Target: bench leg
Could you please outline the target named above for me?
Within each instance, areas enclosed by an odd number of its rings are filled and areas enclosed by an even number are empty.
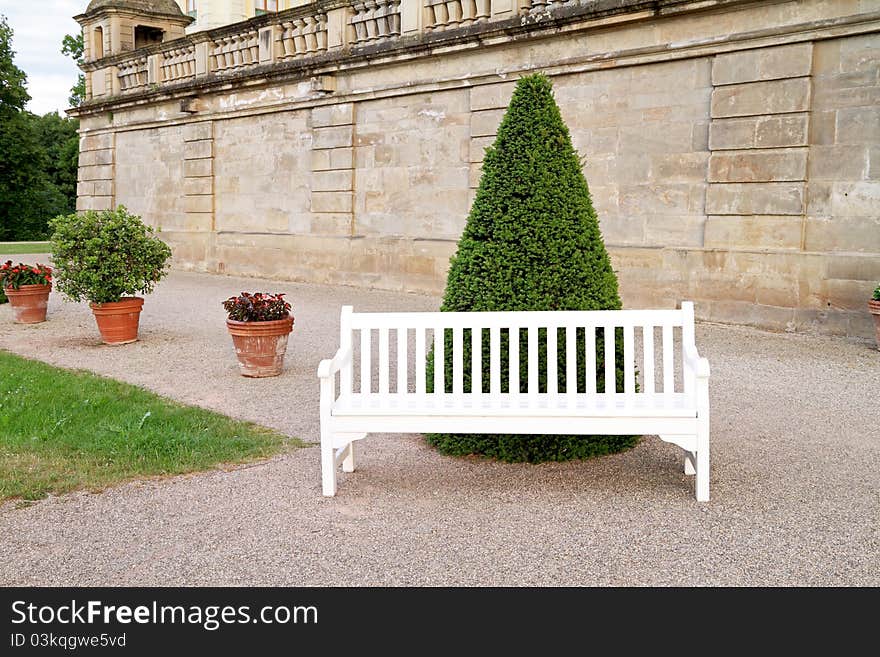
[[[323,496],[335,496],[336,492],[336,462],[334,450],[332,442],[332,434],[322,428],[321,437],[322,488]]]
[[[684,460],[684,475],[695,475],[696,472],[693,454],[692,452],[686,450]]]
[[[710,456],[708,432],[698,437],[697,457],[696,468],[696,499],[700,502],[707,502],[710,498]]]
[[[347,455],[342,464],[342,470],[347,473],[354,472],[355,470],[355,441],[351,441],[348,446],[348,450]]]

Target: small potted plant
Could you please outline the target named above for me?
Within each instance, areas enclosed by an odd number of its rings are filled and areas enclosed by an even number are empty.
[[[242,376],[250,377],[263,377],[276,376],[281,373],[289,335],[292,330],[294,319],[290,314],[291,305],[283,299],[284,294],[253,293],[242,292],[239,296],[230,298],[223,302],[223,307],[228,312],[227,328],[232,337]]]
[[[879,351],[880,349],[880,284],[874,290],[872,298],[868,302],[868,308],[874,319],[876,338]]]
[[[50,224],[54,232],[51,238],[52,256],[56,271],[56,286],[63,294],[74,301],[88,300],[104,343],[114,345],[130,343],[137,340],[140,314],[144,300],[135,294],[149,294],[157,282],[167,274],[167,262],[171,255],[171,249],[155,235],[152,228],[144,224],[138,216],[129,213],[122,205],[113,210],[89,211],[56,217]]]
[[[0,286],[8,299],[12,308],[14,321],[23,324],[39,323],[45,321],[46,317],[48,298],[52,288],[52,269],[42,264],[30,265],[22,263],[16,265],[10,260],[0,266]]]

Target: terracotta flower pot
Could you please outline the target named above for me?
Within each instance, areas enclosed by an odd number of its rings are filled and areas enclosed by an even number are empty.
[[[48,298],[52,288],[51,284],[32,284],[28,285],[22,285],[17,289],[9,287],[4,290],[9,300],[15,322],[24,324],[39,323],[45,321],[46,317]]]
[[[109,345],[120,345],[135,342],[138,338],[139,317],[144,301],[141,297],[123,297],[119,302],[93,303],[89,304],[95,317],[103,342]]]
[[[868,306],[869,310],[873,316],[875,327],[876,339],[879,351],[880,349],[880,300],[872,300],[874,299],[868,301]]]
[[[293,326],[293,317],[278,320],[244,322],[227,319],[227,328],[232,337],[242,376],[249,377],[263,377],[276,376],[281,373],[289,336]]]

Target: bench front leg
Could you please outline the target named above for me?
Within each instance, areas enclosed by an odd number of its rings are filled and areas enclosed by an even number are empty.
[[[331,411],[335,389],[333,373],[321,372],[324,376],[320,377],[320,422],[322,485],[323,496],[336,496],[336,462],[331,425]]]
[[[704,502],[710,501],[710,424],[708,371],[705,376],[698,376],[696,382],[697,408],[697,425],[696,468],[696,480],[695,484],[697,501]]]

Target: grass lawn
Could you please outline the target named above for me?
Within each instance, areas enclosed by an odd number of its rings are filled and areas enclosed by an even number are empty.
[[[80,488],[97,489],[132,478],[175,474],[208,469],[219,464],[254,460],[269,456],[288,446],[302,446],[301,442],[255,424],[234,420],[213,412],[176,403],[138,387],[83,372],[64,370],[0,351],[0,500],[11,498],[35,499]]]
[[[39,254],[48,253],[50,250],[49,242],[0,242],[0,254],[4,255],[27,254]]]

